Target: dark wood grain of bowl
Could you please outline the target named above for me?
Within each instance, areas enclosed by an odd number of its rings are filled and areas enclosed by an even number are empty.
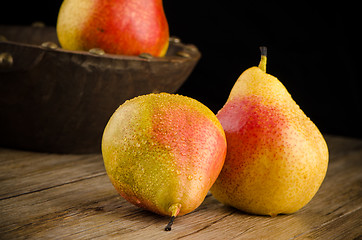
[[[161,58],[153,57],[146,54],[142,56],[126,56],[107,54],[101,55],[78,51],[68,51],[60,48],[54,27],[0,26],[0,146],[14,148],[46,152],[69,153],[91,153],[100,152],[101,139],[104,128],[110,117],[117,108],[123,102],[136,96],[153,92],[165,92],[174,93],[184,82],[193,70],[201,55],[197,48],[193,45],[185,45],[176,38],[170,39],[170,46],[167,55]]]

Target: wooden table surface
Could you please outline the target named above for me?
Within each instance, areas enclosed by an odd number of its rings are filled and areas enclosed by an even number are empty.
[[[6,149],[0,149],[0,239],[168,239],[362,239],[362,140],[352,139],[334,136],[325,136],[330,152],[330,162],[326,178],[317,194],[309,204],[296,213],[289,215],[280,215],[276,217],[267,217],[251,215],[223,205],[209,194],[200,207],[190,214],[176,218],[172,231],[167,232],[163,230],[169,219],[135,207],[121,198],[111,184],[105,171],[101,154],[83,155],[64,155],[39,153]]]

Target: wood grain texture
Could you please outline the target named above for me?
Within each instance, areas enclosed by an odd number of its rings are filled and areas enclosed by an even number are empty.
[[[163,229],[168,221],[168,217],[160,216],[138,208],[123,200],[117,193],[111,184],[105,172],[101,155],[97,154],[79,155],[60,155],[0,149],[0,239],[360,239],[362,235],[362,140],[331,136],[326,136],[330,152],[330,162],[326,178],[317,194],[309,204],[294,214],[269,217],[250,215],[219,203],[212,195],[208,194],[202,205],[193,212],[184,216],[176,218],[172,231],[167,233]]]

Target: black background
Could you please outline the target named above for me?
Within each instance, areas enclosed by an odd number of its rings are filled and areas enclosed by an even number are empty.
[[[259,46],[264,45],[268,47],[268,57],[267,72],[277,77],[286,87],[294,99],[323,133],[334,134],[362,138],[362,110],[360,64],[360,52],[361,44],[358,40],[361,28],[357,22],[359,5],[341,1],[320,5],[303,1],[292,1],[280,4],[270,1],[230,1],[164,0],[164,8],[169,24],[171,35],[179,37],[183,42],[195,44],[202,53],[202,57],[191,75],[177,93],[195,98],[203,103],[216,113],[224,104],[234,83],[242,72],[249,67],[257,65],[260,59]],[[62,0],[24,1],[1,2],[0,24],[15,25],[27,25],[39,20],[50,26],[55,26],[58,12]]]

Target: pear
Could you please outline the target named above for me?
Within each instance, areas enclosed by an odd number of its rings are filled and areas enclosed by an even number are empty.
[[[64,0],[60,8],[58,16],[56,29],[58,38],[62,48],[69,50],[74,50],[87,51],[93,48],[102,48],[106,53],[128,55],[138,55],[142,53],[148,53],[154,56],[162,57],[166,54],[169,43],[169,29],[167,20],[164,12],[162,0]]]
[[[140,96],[127,101],[120,106],[111,117],[104,131],[102,141],[102,151],[105,167],[108,175],[115,188],[123,198],[135,205],[162,215],[171,216],[170,221],[165,230],[169,231],[176,216],[180,216],[191,212],[201,204],[213,183],[214,183],[222,168],[226,154],[226,138],[221,125],[214,113],[203,104],[194,99],[176,94],[160,93]]]
[[[210,191],[216,199],[223,203],[252,214],[275,216],[279,214],[289,214],[297,211],[308,203],[317,192],[324,179],[327,170],[329,157],[327,145],[322,135],[313,122],[309,119],[295,102],[281,82],[275,77],[266,73],[266,47],[261,47],[262,56],[258,67],[251,67],[242,73],[231,90],[229,97],[222,109],[216,114],[223,127],[227,138],[227,154],[223,168],[218,178]]]

